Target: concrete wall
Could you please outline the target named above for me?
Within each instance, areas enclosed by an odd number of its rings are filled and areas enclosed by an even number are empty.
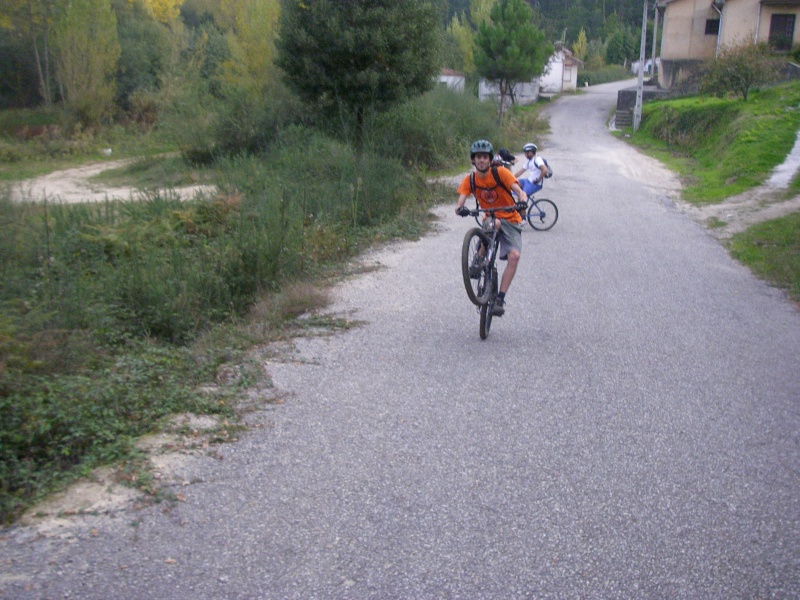
[[[514,87],[516,105],[526,105],[535,103],[538,99],[539,93],[539,82],[537,78],[528,83],[519,83]],[[489,99],[494,99],[498,101],[500,96],[499,89],[497,85],[484,79],[479,82],[479,98],[481,101]]]
[[[439,84],[443,85],[449,88],[460,92],[464,92],[465,86],[465,76],[440,75],[438,79]]]

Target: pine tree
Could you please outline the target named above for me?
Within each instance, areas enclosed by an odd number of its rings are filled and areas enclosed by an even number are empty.
[[[514,85],[519,82],[529,81],[542,73],[553,51],[552,45],[546,42],[544,35],[532,22],[532,9],[522,0],[501,0],[492,8],[490,21],[479,26],[476,42],[475,61],[478,73],[486,79],[497,83],[500,91],[500,101],[499,118],[502,123],[508,97],[512,95]]]
[[[368,111],[382,111],[432,88],[440,66],[437,58],[441,27],[434,6],[426,0],[405,0],[401,2],[385,2],[381,0],[282,0],[276,63],[283,70],[285,82],[304,100],[330,115],[343,111],[354,116],[356,127],[356,146],[361,148],[364,120]]]
[[[109,0],[68,0],[54,27],[54,42],[57,52],[57,79],[62,89],[66,105],[84,124],[95,124],[110,114],[115,93],[115,76],[121,51],[117,31],[117,22]]]

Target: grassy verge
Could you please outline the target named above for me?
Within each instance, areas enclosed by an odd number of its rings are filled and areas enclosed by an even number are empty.
[[[704,97],[695,97],[644,104],[641,129],[629,138],[632,143],[658,158],[681,175],[684,185],[683,197],[686,201],[697,204],[715,203],[762,184],[774,168],[783,161],[793,146],[800,123],[800,82],[792,82],[752,93],[747,103],[740,99]]]
[[[137,127],[117,125],[97,130],[71,129],[68,135],[63,115],[55,111],[18,109],[0,112],[0,182],[14,182],[46,174],[61,169],[77,166],[91,162],[156,155],[175,150],[174,146],[157,132],[143,131]],[[103,153],[107,149],[111,150],[110,157]]]
[[[178,187],[210,183],[216,178],[215,170],[212,165],[201,168],[190,164],[176,153],[140,157],[121,167],[106,170],[91,178],[91,182],[112,187],[130,187],[144,189]]]
[[[698,205],[721,202],[727,198],[762,184],[776,166],[782,163],[793,147],[800,124],[800,82],[791,82],[752,93],[746,103],[740,99],[696,97],[644,104],[642,128],[627,139],[680,174],[684,184],[683,199]],[[752,269],[757,275],[786,290],[794,300],[800,301],[800,214],[796,213],[786,217],[759,224],[733,237],[728,243],[732,256]],[[800,176],[795,176],[786,192],[791,197],[800,191]],[[711,228],[724,226],[723,221],[715,220],[707,224]]]
[[[9,522],[39,498],[103,463],[135,459],[134,439],[156,429],[171,413],[215,414],[235,425],[238,395],[257,380],[259,369],[242,368],[249,348],[270,340],[351,325],[343,320],[295,317],[325,305],[324,287],[340,275],[348,260],[372,244],[391,239],[417,237],[429,228],[428,210],[440,194],[394,159],[354,155],[347,147],[313,132],[294,131],[289,141],[273,149],[268,162],[258,157],[239,157],[217,163],[215,181],[221,192],[188,203],[154,193],[142,201],[68,205],[23,204],[0,198],[0,428],[0,522]],[[289,187],[309,146],[340,160],[320,164],[327,172],[301,188]],[[239,376],[220,386],[220,372],[234,370]]]
[[[504,146],[508,148],[514,153],[520,153],[524,144],[532,141],[540,143],[543,137],[551,132],[549,120],[541,115],[548,104],[548,101],[541,101],[534,104],[515,107],[507,114],[503,129],[495,145],[496,149]]]
[[[341,138],[299,125],[283,125],[268,141],[268,152],[221,157],[209,168],[191,168],[178,158],[166,157],[157,133],[142,136],[118,127],[102,132],[75,132],[67,141],[54,129],[44,138],[17,139],[21,125],[36,128],[39,114],[0,116],[0,179],[11,180],[94,159],[99,148],[112,147],[114,158],[137,154],[147,157],[96,179],[110,185],[133,185],[153,189],[140,200],[86,204],[15,203],[0,191],[0,523],[12,522],[27,506],[101,464],[136,465],[144,463],[134,443],[139,436],[159,429],[176,413],[213,414],[236,428],[245,387],[266,385],[261,367],[248,359],[254,347],[270,341],[354,326],[346,320],[320,316],[315,311],[326,304],[326,287],[346,273],[350,259],[373,244],[399,238],[414,239],[431,227],[429,207],[446,199],[452,202],[454,191],[427,185],[425,170],[446,169],[463,161],[474,138],[500,138],[492,106],[438,89],[415,102],[374,118],[366,129],[369,151],[359,154]],[[156,188],[211,182],[215,192],[185,203]],[[528,108],[522,115],[528,139],[533,112]],[[110,144],[116,134],[127,144]]]
[[[579,72],[577,83],[579,89],[587,85],[591,86],[634,78],[629,69],[620,65],[608,65],[601,68],[592,70],[584,70]]]
[[[800,213],[795,213],[786,217],[769,221],[750,227],[747,231],[734,235],[729,244],[732,255],[752,269],[755,273],[779,287],[786,290],[795,301],[800,302]]]

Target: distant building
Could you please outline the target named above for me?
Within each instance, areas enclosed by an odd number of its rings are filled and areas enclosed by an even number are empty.
[[[536,102],[540,96],[548,96],[575,91],[577,86],[578,67],[584,63],[574,57],[573,53],[568,49],[561,47],[560,43],[556,43],[557,48],[549,60],[542,75],[527,82],[519,82],[513,86],[514,104],[519,105],[528,105]],[[479,100],[499,99],[499,88],[497,84],[482,78],[479,84]]]
[[[777,51],[787,51],[800,42],[800,30],[796,23],[800,10],[800,0],[658,0],[657,9],[663,22],[658,73],[658,80],[661,87],[670,88],[694,73],[703,62],[715,58],[722,49],[750,44],[767,43]]]
[[[465,86],[465,74],[447,68],[443,68],[440,72],[438,79],[438,83],[450,89],[461,92],[464,92]]]
[[[577,90],[578,69],[583,63],[575,57],[571,50],[561,47],[561,43],[557,43],[555,51],[548,62],[544,73],[539,79],[540,85],[539,94],[543,96],[548,96],[555,95],[567,92],[573,92]]]

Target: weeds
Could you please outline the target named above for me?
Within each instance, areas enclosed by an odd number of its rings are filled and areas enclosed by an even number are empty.
[[[631,139],[633,143],[655,154],[682,174],[685,184],[683,196],[686,201],[697,203],[712,203],[760,185],[768,176],[772,169],[783,161],[792,148],[800,122],[800,112],[795,109],[800,102],[800,84],[792,82],[752,93],[747,103],[739,99],[696,97],[644,104],[642,127]]]
[[[734,235],[729,244],[733,256],[747,265],[757,274],[786,290],[794,300],[800,302],[800,213],[794,213],[789,216],[755,225],[744,232]]]
[[[124,465],[147,487],[147,481],[135,454],[134,439],[156,428],[166,416],[177,413],[218,414],[232,425],[217,432],[216,441],[229,440],[236,427],[235,391],[264,377],[257,369],[227,369],[226,363],[245,363],[244,353],[255,344],[311,329],[342,329],[353,323],[322,318],[296,319],[327,304],[324,280],[345,260],[376,240],[418,236],[430,223],[424,216],[432,202],[423,183],[405,170],[396,159],[371,156],[359,158],[340,146],[341,161],[322,163],[324,170],[306,186],[292,185],[303,148],[312,139],[336,149],[336,142],[318,139],[313,132],[298,130],[267,163],[258,157],[239,157],[219,162],[219,194],[184,203],[166,194],[152,193],[137,201],[79,205],[15,203],[0,197],[0,273],[3,283],[0,293],[0,519],[7,523],[35,500],[95,466],[112,461]]]

